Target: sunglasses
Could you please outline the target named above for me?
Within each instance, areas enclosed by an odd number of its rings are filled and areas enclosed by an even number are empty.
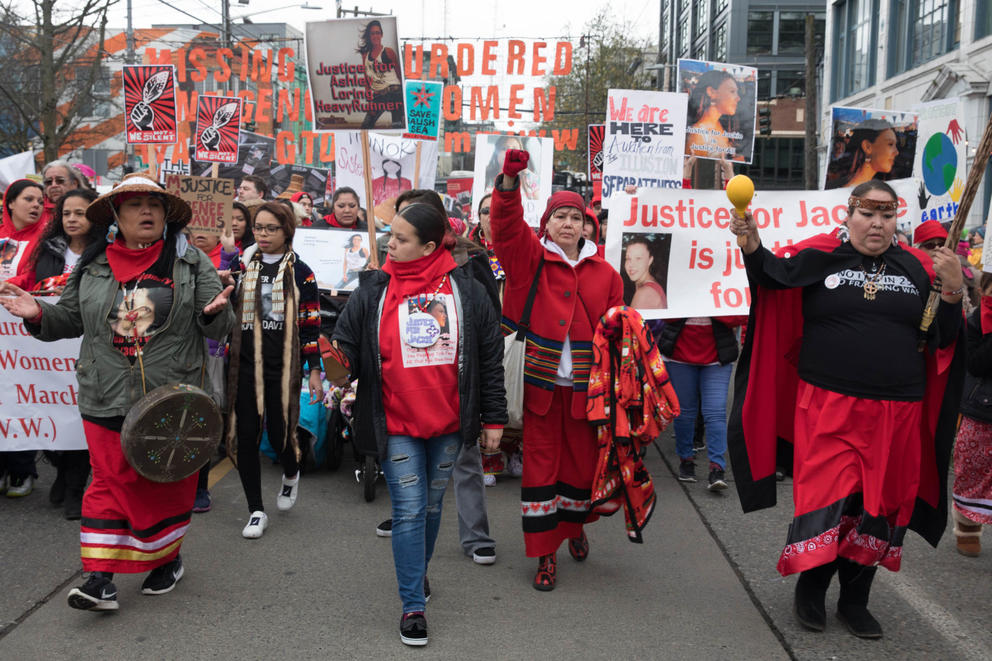
[[[54,184],[60,185],[64,185],[68,180],[63,177],[57,177],[53,178],[43,179],[44,186],[50,186]]]
[[[944,245],[943,241],[933,240],[935,241],[928,241],[920,244],[918,248],[925,250],[933,250],[938,248]]]

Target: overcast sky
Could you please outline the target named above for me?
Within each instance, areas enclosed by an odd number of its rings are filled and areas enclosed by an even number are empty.
[[[395,14],[398,18],[401,36],[405,38],[448,36],[458,38],[485,37],[545,37],[550,38],[581,35],[582,27],[605,4],[599,0],[502,0],[498,3],[491,0],[431,0],[373,1],[343,0],[343,7]],[[286,22],[302,30],[306,21],[326,20],[335,16],[335,3],[331,0],[309,0],[310,5],[321,6],[320,10],[301,10],[299,2],[272,0],[250,0],[247,5],[231,0],[231,17],[237,22],[237,17],[273,9],[250,17],[253,22]],[[607,4],[618,18],[629,18],[637,27],[636,37],[657,40],[659,0],[615,0]],[[194,22],[192,18],[170,8],[160,0],[131,0],[135,28],[161,23],[181,23]],[[220,22],[221,5],[218,0],[165,0],[207,23]],[[111,12],[108,24],[113,28],[126,26],[126,0],[119,0]]]

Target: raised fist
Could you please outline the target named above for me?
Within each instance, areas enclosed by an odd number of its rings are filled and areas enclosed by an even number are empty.
[[[211,151],[217,151],[219,147],[221,138],[219,131],[211,125],[202,131],[200,138],[201,143],[206,150]]]
[[[502,172],[508,176],[515,177],[523,170],[527,168],[529,160],[529,152],[522,150],[511,149],[506,151],[504,161]]]
[[[142,102],[138,102],[132,109],[130,116],[131,121],[139,130],[153,130],[154,114],[150,106]]]

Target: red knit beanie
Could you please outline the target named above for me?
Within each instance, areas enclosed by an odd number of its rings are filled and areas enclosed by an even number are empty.
[[[935,239],[945,240],[947,237],[947,231],[937,220],[923,221],[915,230],[913,236],[913,241],[917,246],[930,240]]]
[[[547,223],[551,216],[557,209],[567,207],[574,208],[585,214],[586,212],[586,206],[584,200],[579,194],[572,191],[560,191],[553,194],[548,200],[546,209],[541,218],[538,236],[542,238],[545,234]]]

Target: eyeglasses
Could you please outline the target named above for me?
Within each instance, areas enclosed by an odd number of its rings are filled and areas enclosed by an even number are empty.
[[[919,248],[925,250],[934,250],[943,245],[944,245],[944,241],[928,241],[921,244],[920,243]]]
[[[486,207],[481,209],[480,210],[480,215],[489,215],[490,211],[490,208]]]
[[[43,182],[44,186],[50,186],[54,184],[63,185],[69,181],[63,177],[56,177],[54,178],[44,179]]]
[[[254,225],[253,230],[255,234],[273,235],[279,232],[284,228],[278,225]]]

